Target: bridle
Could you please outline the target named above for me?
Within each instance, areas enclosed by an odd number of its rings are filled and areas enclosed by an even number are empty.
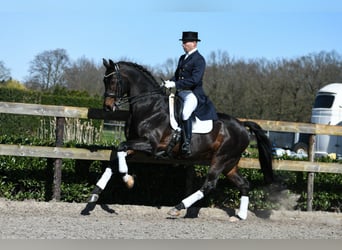
[[[115,92],[105,91],[104,95],[105,99],[107,97],[112,98],[116,98],[117,100],[114,105],[117,107],[119,107],[122,105],[127,103],[132,104],[137,102],[142,98],[157,94],[165,94],[162,90],[163,86],[160,86],[154,90],[147,92],[134,96],[127,96],[122,93],[123,91],[123,82],[118,63],[114,63],[114,71],[104,76],[105,79],[111,76],[116,77],[117,80]]]
[[[122,93],[122,87],[123,83],[122,82],[122,78],[120,73],[118,64],[114,64],[114,71],[104,76],[105,79],[113,75],[116,76],[117,80],[117,84],[115,93],[107,91],[105,91],[104,96],[105,97],[117,98],[119,99],[123,98]]]

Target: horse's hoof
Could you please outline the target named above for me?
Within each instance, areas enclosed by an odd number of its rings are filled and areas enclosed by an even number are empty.
[[[237,222],[243,220],[238,216],[232,216],[229,218],[229,222]]]
[[[87,203],[86,207],[81,211],[81,215],[90,215],[90,212],[93,211],[96,205],[96,203],[94,202],[90,203]]]
[[[130,189],[133,188],[134,184],[134,178],[130,175],[126,175],[124,178],[124,182],[126,183],[126,187]]]
[[[175,208],[171,208],[173,209],[169,210],[167,214],[173,217],[177,217],[180,216],[181,213],[180,210],[179,210]]]

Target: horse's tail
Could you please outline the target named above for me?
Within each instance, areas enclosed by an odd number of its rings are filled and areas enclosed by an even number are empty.
[[[272,163],[272,148],[271,143],[269,139],[263,130],[257,123],[250,121],[247,121],[243,122],[244,126],[249,128],[251,132],[253,132],[255,135],[257,141],[257,145],[259,153],[259,160],[261,167],[262,172],[264,176],[264,180],[267,184],[271,184],[274,180],[273,170]]]

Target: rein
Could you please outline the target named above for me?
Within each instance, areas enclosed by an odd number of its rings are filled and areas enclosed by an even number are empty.
[[[157,94],[163,94],[162,90],[162,86],[154,90],[134,96],[130,96],[130,97],[122,95],[122,87],[123,83],[120,71],[119,65],[116,63],[114,65],[114,71],[106,75],[104,75],[104,78],[107,78],[112,75],[117,77],[117,87],[115,93],[106,91],[104,94],[104,97],[118,98],[118,102],[116,102],[115,106],[119,107],[124,104],[129,103],[129,104],[133,104],[139,101],[143,98]]]
[[[152,91],[144,93],[143,93],[139,95],[128,97],[129,96],[124,97],[120,97],[119,100],[116,104],[119,107],[124,104],[129,103],[129,104],[133,104],[137,103],[141,99],[146,97],[151,96],[158,94],[162,95],[161,89],[157,89]]]

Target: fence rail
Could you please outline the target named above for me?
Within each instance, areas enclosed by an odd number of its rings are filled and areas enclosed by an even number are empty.
[[[59,200],[60,194],[60,189],[61,179],[56,177],[61,176],[61,160],[66,158],[73,159],[95,160],[108,161],[114,158],[115,150],[109,149],[63,148],[63,120],[67,117],[71,118],[92,119],[99,119],[124,121],[128,118],[128,111],[106,112],[100,109],[85,108],[79,107],[60,106],[33,104],[0,102],[0,113],[56,117],[59,124],[56,129],[56,147],[30,146],[0,144],[0,155],[6,155],[32,157],[56,158],[55,169],[55,174],[54,179],[58,179],[54,186],[54,190],[53,199]],[[342,173],[342,164],[332,163],[315,162],[313,157],[314,153],[313,151],[315,139],[315,135],[320,134],[342,136],[342,127],[340,126],[275,121],[249,119],[258,123],[263,129],[271,131],[290,132],[294,132],[310,134],[309,157],[309,161],[278,160],[274,160],[274,169],[279,170],[309,172],[308,183],[308,210],[311,210],[313,195],[313,183],[314,173]],[[162,160],[157,160],[142,155],[138,155],[128,159],[128,162],[132,161],[137,162],[148,162],[164,164],[170,164],[170,161]],[[241,168],[259,168],[258,159],[242,158],[239,164]],[[187,162],[172,160],[172,163],[180,163],[187,164]],[[208,164],[208,162],[192,162],[192,164]]]
[[[75,148],[54,147],[38,146],[12,145],[4,144],[0,144],[0,155],[5,155],[29,157],[53,158],[68,159],[96,160],[103,161],[109,161],[116,158],[116,154],[115,150],[107,149],[97,149]],[[305,172],[310,172],[331,173],[342,174],[342,165],[338,163],[312,162],[306,161],[281,160],[273,159],[273,169],[276,170],[290,171]],[[170,164],[170,160],[165,160],[163,159],[157,160],[150,157],[145,157],[142,155],[137,155],[128,159],[128,161],[135,162],[153,163]],[[241,168],[259,169],[259,164],[258,159],[250,158],[242,158],[239,164]],[[209,164],[209,162],[199,161],[192,161],[191,165],[197,164],[204,165]],[[189,164],[189,162],[180,160],[172,160],[173,163],[178,164]]]

